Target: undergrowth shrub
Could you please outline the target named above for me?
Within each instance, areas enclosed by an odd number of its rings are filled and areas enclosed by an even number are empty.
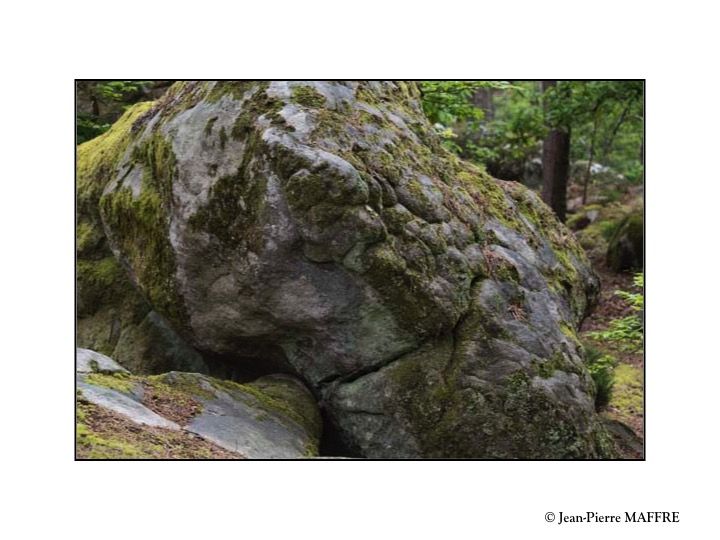
[[[642,316],[644,308],[644,278],[642,273],[634,275],[634,286],[639,292],[618,291],[614,293],[627,301],[633,311],[631,315],[610,321],[608,328],[602,331],[590,332],[588,336],[595,339],[616,344],[624,351],[635,352],[643,348],[644,338],[644,330]]]
[[[596,391],[595,396],[595,408],[599,411],[608,405],[611,399],[614,385],[614,372],[617,362],[615,358],[590,345],[586,345],[585,350],[585,359],[587,367],[595,384]]]

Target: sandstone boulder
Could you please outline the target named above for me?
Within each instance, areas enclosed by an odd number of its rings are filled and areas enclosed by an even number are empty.
[[[423,114],[416,85],[402,82],[224,82],[177,83],[161,100],[115,126],[104,143],[84,152],[94,171],[86,183],[92,223],[144,301],[207,362],[236,366],[237,370],[295,373],[309,385],[343,440],[357,454],[372,457],[441,457],[590,458],[608,455],[607,436],[593,409],[592,382],[584,367],[576,329],[594,302],[598,284],[581,248],[534,193],[516,183],[498,181],[444,150]]]

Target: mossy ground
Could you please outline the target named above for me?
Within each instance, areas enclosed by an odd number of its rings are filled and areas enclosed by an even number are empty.
[[[181,425],[187,425],[192,418],[202,412],[202,405],[195,392],[191,393],[185,388],[180,388],[163,383],[161,377],[152,376],[144,378],[143,384],[143,403],[149,408],[164,417]]]
[[[643,393],[644,383],[642,370],[637,367],[626,364],[621,364],[614,370],[614,378],[615,382],[609,407],[622,420],[626,421],[631,421],[639,415],[642,416],[644,412]]]

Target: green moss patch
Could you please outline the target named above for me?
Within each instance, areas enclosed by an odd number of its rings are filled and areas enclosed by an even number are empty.
[[[87,383],[98,386],[101,386],[113,389],[123,393],[130,393],[138,383],[138,379],[135,377],[125,373],[119,372],[114,374],[91,373],[86,376]]]
[[[78,146],[76,169],[79,212],[94,207],[107,183],[114,175],[117,166],[124,152],[132,140],[132,125],[153,106],[153,102],[143,102],[131,106],[106,133]]]
[[[174,277],[176,268],[174,252],[168,238],[168,220],[167,213],[176,172],[176,161],[170,145],[157,132],[147,140],[135,147],[132,154],[134,166],[143,167],[142,190],[136,198],[128,187],[104,195],[100,200],[101,213],[121,251],[130,264],[142,289],[155,309],[177,324],[183,326],[188,322],[184,302],[178,291]]]
[[[243,99],[247,92],[257,85],[262,84],[255,81],[249,81],[235,80],[233,81],[217,81],[208,94],[205,99],[210,103],[214,103],[218,101],[224,96],[230,96],[232,99],[239,100]]]
[[[169,397],[179,397],[182,395],[193,398],[210,400],[215,398],[215,394],[213,390],[203,385],[204,376],[192,373],[174,372],[169,373],[145,377],[145,381],[148,386],[156,389],[157,392],[166,394]]]
[[[261,83],[243,105],[242,110],[236,119],[230,134],[235,139],[240,140],[244,140],[255,131],[256,122],[261,115],[269,119],[272,123],[279,124],[284,124],[284,120],[279,113],[284,106],[283,102],[276,98],[268,96],[266,91],[269,83]]]
[[[611,401],[609,407],[617,413],[621,419],[630,419],[644,413],[644,391],[643,374],[641,369],[624,363],[617,366],[614,371],[614,384]]]
[[[292,101],[303,106],[313,108],[319,108],[324,106],[326,102],[325,97],[314,88],[310,86],[294,86],[292,89]]]
[[[95,313],[100,307],[113,303],[118,298],[129,292],[130,286],[124,271],[112,255],[99,260],[78,260],[76,266],[76,275],[81,303],[78,310],[80,317]]]

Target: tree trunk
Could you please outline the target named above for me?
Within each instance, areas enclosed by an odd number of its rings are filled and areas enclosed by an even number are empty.
[[[587,167],[584,179],[582,198],[582,203],[584,206],[587,202],[588,189],[591,179],[592,167],[595,151],[596,138],[599,120],[597,109],[594,113],[594,121]]]
[[[543,170],[543,199],[553,210],[561,221],[565,221],[567,205],[567,183],[569,168],[570,138],[570,129],[556,126],[551,128],[543,143],[543,154],[542,158]],[[556,85],[556,81],[542,81],[543,92]]]

